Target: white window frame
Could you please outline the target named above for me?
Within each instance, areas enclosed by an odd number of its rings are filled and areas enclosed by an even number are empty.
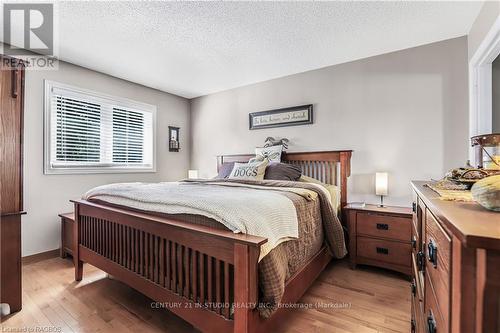
[[[144,103],[120,97],[105,94],[49,80],[44,80],[44,174],[52,175],[53,174],[94,174],[117,173],[151,173],[156,172],[156,129],[157,123],[156,119],[157,107],[154,105]],[[152,150],[152,167],[136,166],[111,166],[107,165],[93,166],[56,167],[51,164],[51,140],[52,132],[56,129],[52,128],[51,116],[52,112],[51,98],[51,92],[53,88],[57,88],[64,89],[81,94],[87,95],[94,98],[110,100],[118,107],[135,110],[146,111],[152,113]]]
[[[469,62],[469,101],[470,105],[469,112],[469,137],[484,134],[492,134],[492,63],[500,55],[500,17],[498,17],[472,57]],[[470,161],[474,161],[475,157],[473,148],[469,143],[469,157]]]

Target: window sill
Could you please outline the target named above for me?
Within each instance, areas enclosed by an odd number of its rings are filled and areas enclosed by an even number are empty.
[[[43,171],[45,175],[64,175],[69,174],[74,175],[97,174],[122,174],[145,173],[156,173],[156,168],[106,168],[100,167],[102,168],[47,168]]]

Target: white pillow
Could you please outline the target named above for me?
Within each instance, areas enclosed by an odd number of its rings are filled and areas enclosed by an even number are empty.
[[[266,168],[269,162],[266,158],[264,161],[259,162],[239,163],[235,163],[232,171],[228,179],[256,180],[263,180],[264,178]]]
[[[262,158],[266,158],[271,162],[281,162],[281,156],[283,148],[282,144],[277,146],[265,147],[257,147],[255,150],[256,157],[257,157],[261,156]]]

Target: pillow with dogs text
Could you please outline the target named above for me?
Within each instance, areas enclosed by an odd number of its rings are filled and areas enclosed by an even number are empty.
[[[268,159],[259,162],[239,163],[235,163],[232,171],[228,179],[256,180],[263,180],[264,178],[266,168],[268,164]]]

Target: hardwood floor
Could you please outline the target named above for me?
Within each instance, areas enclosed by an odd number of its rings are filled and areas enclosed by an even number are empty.
[[[45,332],[150,332],[197,332],[192,326],[165,310],[151,307],[151,300],[116,280],[107,277],[105,273],[89,265],[84,266],[84,279],[79,283],[74,283],[74,272],[72,262],[66,259],[54,258],[23,265],[23,311],[2,319],[0,329],[45,327]],[[278,333],[287,332],[409,332],[410,308],[409,282],[401,275],[376,268],[360,267],[354,271],[348,268],[347,260],[331,263],[302,299],[301,302],[321,305],[311,309],[295,309],[279,328]]]

